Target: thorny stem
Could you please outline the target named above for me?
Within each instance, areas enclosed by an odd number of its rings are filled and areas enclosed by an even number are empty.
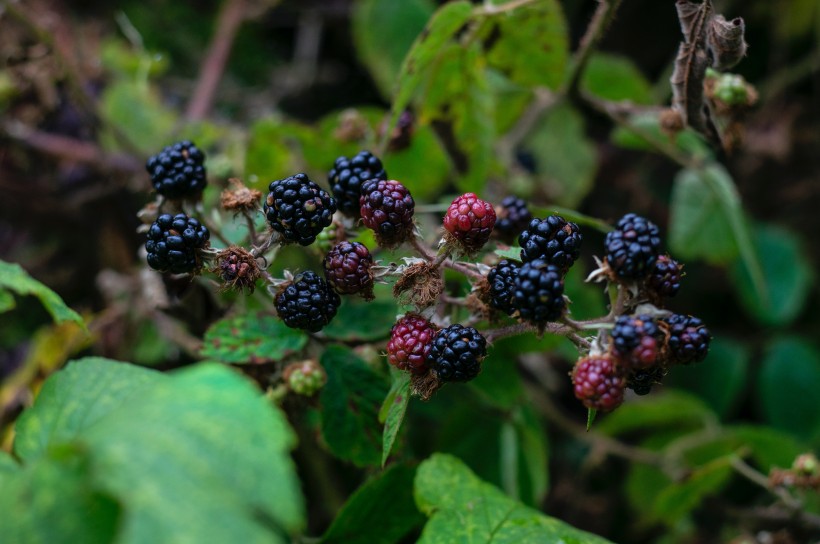
[[[252,245],[256,246],[258,238],[253,216],[249,211],[245,210],[241,213],[245,219],[248,231],[249,239]]]
[[[410,242],[413,248],[426,260],[432,262],[436,260],[436,254],[430,249],[426,246],[421,238],[417,236],[413,236]]]
[[[592,53],[597,47],[605,32],[613,20],[621,0],[599,0],[599,4],[581,41],[575,56],[573,67],[564,93],[571,97],[577,97],[580,80]]]
[[[471,278],[472,279],[477,281],[485,278],[479,272],[468,267],[466,264],[448,259],[443,262],[443,266],[451,269]]]
[[[733,469],[748,480],[767,490],[774,495],[788,508],[793,511],[797,511],[801,509],[802,505],[800,501],[793,497],[789,492],[782,488],[778,487],[772,487],[767,477],[749,465],[739,457],[736,456],[731,459],[731,465]]]

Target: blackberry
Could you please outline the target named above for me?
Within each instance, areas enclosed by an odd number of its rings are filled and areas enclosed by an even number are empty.
[[[651,271],[657,259],[661,243],[658,226],[646,219],[633,213],[630,213],[621,218],[616,225],[616,230],[609,232],[605,238],[606,260],[610,268],[619,278],[634,279],[640,279],[646,277]]]
[[[340,297],[326,282],[311,270],[303,273],[292,282],[288,284],[276,295],[274,303],[278,314],[288,327],[305,330],[311,332],[318,332],[333,319],[337,312],[340,302]]]
[[[506,259],[501,261],[489,271],[487,278],[489,285],[489,294],[490,298],[489,303],[492,308],[502,311],[510,316],[515,310],[513,304],[513,300],[515,289],[515,283],[520,267],[516,262]]]
[[[387,175],[379,158],[368,151],[361,151],[352,158],[342,156],[336,159],[333,167],[328,174],[328,181],[333,195],[337,201],[339,210],[351,217],[356,218],[360,217],[360,205],[361,187],[364,182],[372,179],[387,180]]]
[[[632,389],[636,395],[643,396],[647,394],[651,391],[652,386],[661,383],[666,372],[665,368],[661,366],[657,366],[647,369],[642,369],[632,370],[628,375],[626,381],[626,387]]]
[[[293,176],[270,183],[269,191],[264,204],[264,212],[271,227],[280,233],[286,241],[293,242],[306,246],[314,242],[318,234],[332,222],[332,217],[337,208],[336,201],[302,172]]]
[[[182,213],[176,215],[162,214],[153,223],[149,229],[145,245],[147,253],[147,263],[155,270],[177,274],[193,272],[200,267],[199,250],[207,246],[210,235],[208,229],[197,220]]]
[[[151,177],[154,189],[161,195],[170,199],[178,199],[194,197],[198,196],[206,185],[206,170],[204,166],[205,155],[193,142],[185,140],[164,148],[161,152],[149,158],[146,164],[146,168]]]
[[[580,249],[583,238],[576,223],[568,222],[558,215],[553,215],[545,219],[532,219],[527,227],[519,236],[519,244],[521,248],[521,260],[525,263],[536,260],[544,260],[558,268],[564,274],[580,255]]]
[[[373,260],[368,248],[362,243],[343,241],[333,247],[326,256],[323,263],[325,277],[331,286],[340,294],[360,294],[368,300],[373,298],[372,290],[374,281],[372,272]]]
[[[408,240],[413,234],[414,225],[413,216],[415,203],[408,189],[399,182],[394,180],[368,180],[362,186],[362,194],[360,198],[360,211],[363,224],[375,232],[377,242],[384,247],[390,248],[395,247]]]
[[[496,221],[496,212],[488,202],[478,198],[474,193],[466,193],[453,200],[446,213],[443,220],[444,227],[449,234],[464,251],[471,253],[478,251],[489,239]]]
[[[697,317],[675,314],[670,317],[666,318],[661,321],[668,334],[667,344],[670,363],[687,364],[702,361],[707,355],[711,338],[710,333],[701,320]]]
[[[497,215],[497,219],[494,232],[499,239],[506,243],[513,244],[518,237],[528,225],[532,219],[532,215],[523,199],[513,196],[507,196],[502,200],[500,208],[496,210]]]
[[[663,333],[653,318],[648,315],[628,316],[623,314],[616,321],[611,333],[613,355],[629,369],[645,369],[654,365],[657,361],[663,342]]]
[[[680,287],[680,283],[682,275],[682,266],[668,255],[661,255],[655,262],[649,274],[646,279],[645,285],[647,292],[653,301],[660,302],[666,298],[670,298],[676,295]]]
[[[559,318],[563,313],[565,306],[565,301],[563,297],[564,285],[561,274],[559,269],[543,260],[536,260],[531,262],[523,264],[520,268],[514,282],[512,305],[521,318],[537,325],[541,325]]]
[[[481,362],[487,354],[486,340],[475,328],[454,324],[438,332],[435,337],[427,357],[428,365],[434,370],[442,382],[466,382],[475,378],[481,370]]]
[[[417,314],[410,313],[398,320],[391,330],[391,337],[387,345],[388,362],[401,370],[407,370],[415,374],[422,374],[428,370],[427,357],[438,329],[428,320]]]
[[[611,411],[618,407],[623,401],[626,382],[614,359],[607,354],[595,356],[591,355],[578,360],[571,374],[574,394],[587,408],[605,412]]]

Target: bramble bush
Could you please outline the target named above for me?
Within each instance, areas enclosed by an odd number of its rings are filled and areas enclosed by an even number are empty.
[[[655,89],[628,58],[598,51],[621,6],[619,0],[599,1],[573,53],[565,13],[557,0],[451,2],[362,0],[351,4],[354,51],[390,108],[349,106],[308,124],[277,112],[244,125],[208,114],[216,98],[207,70],[224,71],[210,49],[185,117],[174,110],[160,75],[173,67],[146,48],[139,31],[153,32],[143,10],[117,18],[131,45],[112,39],[100,53],[108,78],[91,105],[98,121],[95,157],[147,185],[138,208],[139,262],[123,273],[101,272],[97,280],[109,310],[79,313],[18,265],[0,261],[0,310],[12,316],[36,296],[54,322],[31,338],[25,358],[3,377],[0,403],[0,533],[11,542],[608,542],[797,542],[820,538],[820,469],[811,449],[818,444],[820,415],[812,399],[820,380],[820,357],[810,339],[768,332],[762,361],[753,367],[750,345],[731,338],[729,305],[691,303],[704,269],[727,275],[749,317],[779,332],[799,317],[814,279],[796,234],[755,222],[745,210],[725,160],[744,145],[745,122],[760,92],[732,69],[749,54],[743,18],[726,19],[709,0],[668,2],[664,15],[681,26],[677,55]],[[655,153],[675,169],[666,225],[655,214],[609,202],[606,221],[583,203],[615,189],[595,182],[602,155],[621,152],[631,160]],[[263,7],[227,0],[220,13],[214,47],[227,35],[229,45],[244,16]],[[119,337],[120,360],[100,356],[99,340],[113,320],[137,330]],[[6,16],[46,37],[35,9],[11,3]],[[737,408],[749,394],[760,400],[751,418]],[[608,129],[602,145],[587,133],[588,123]],[[82,73],[68,63],[62,78],[71,87]],[[4,347],[26,333],[4,333]]]

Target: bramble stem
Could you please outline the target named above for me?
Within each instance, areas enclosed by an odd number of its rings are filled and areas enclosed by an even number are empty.
[[[613,20],[621,0],[599,0],[598,6],[576,52],[572,69],[564,94],[573,97],[577,97],[580,80],[592,53],[597,47],[605,32]]]

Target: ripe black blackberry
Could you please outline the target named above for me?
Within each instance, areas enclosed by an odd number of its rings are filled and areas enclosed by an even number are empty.
[[[427,357],[428,364],[436,373],[441,382],[466,382],[472,380],[481,372],[481,362],[487,354],[486,340],[475,328],[454,324],[438,332],[433,341]]]
[[[519,244],[521,248],[521,260],[525,263],[536,260],[544,260],[558,268],[564,274],[580,255],[580,249],[583,238],[576,223],[568,222],[558,215],[553,215],[545,219],[532,219],[528,226],[519,236]]]
[[[611,332],[613,355],[628,369],[645,369],[655,365],[662,347],[664,335],[653,318],[648,315],[633,316],[623,315],[617,319]]]
[[[331,288],[327,282],[312,271],[307,271],[298,276],[290,283],[285,285],[277,294],[274,301],[278,315],[288,327],[305,330],[311,332],[318,332],[334,318],[341,302],[339,295]]]
[[[700,319],[696,317],[677,314],[661,320],[661,326],[665,328],[668,335],[667,346],[670,363],[685,364],[701,361],[707,356],[711,337],[709,332]]]
[[[332,192],[337,201],[339,210],[351,217],[356,218],[360,217],[360,205],[361,187],[364,182],[372,179],[387,180],[387,175],[379,158],[368,151],[361,151],[353,157],[349,158],[344,156],[337,158],[332,169],[328,172],[328,181]]]
[[[150,175],[154,189],[161,195],[170,199],[177,199],[197,197],[206,186],[206,170],[204,166],[205,155],[194,143],[185,140],[164,148],[161,152],[149,158],[146,164],[146,168]]]
[[[343,241],[333,247],[326,256],[323,263],[325,277],[331,286],[340,294],[359,294],[368,301],[373,299],[373,288],[374,278],[372,270],[373,259],[367,247],[363,243]]]
[[[162,214],[153,223],[149,229],[145,245],[147,253],[147,263],[155,270],[178,274],[194,272],[200,267],[199,250],[207,246],[210,235],[208,229],[197,220],[182,213],[176,215]]]
[[[535,260],[521,266],[515,279],[512,305],[522,319],[542,327],[547,322],[556,320],[563,314],[565,307],[565,301],[563,296],[564,288],[561,271],[556,267],[543,260]]]
[[[532,219],[532,215],[523,199],[513,196],[507,196],[502,201],[500,206],[496,211],[497,219],[494,231],[498,238],[504,242],[512,245],[518,237],[527,227]]]
[[[606,261],[617,277],[628,279],[640,279],[646,277],[651,271],[657,259],[661,243],[658,227],[650,221],[631,212],[618,221],[615,230],[608,233],[605,239]]]
[[[586,356],[577,361],[571,374],[574,394],[587,408],[598,410],[602,412],[610,412],[619,406],[623,401],[626,382],[622,371],[618,366],[613,358],[607,354]]]
[[[337,208],[336,201],[302,172],[293,176],[272,182],[269,186],[269,191],[264,204],[264,212],[271,227],[280,233],[286,241],[293,242],[306,246],[314,242],[317,236],[323,229],[331,224],[333,215]]]
[[[658,365],[647,369],[637,369],[630,372],[627,376],[626,383],[626,387],[632,389],[636,395],[643,396],[649,393],[653,385],[661,384],[667,370],[662,366]]]
[[[394,180],[368,180],[362,186],[362,194],[360,200],[360,211],[363,224],[374,231],[378,244],[386,248],[395,247],[408,240],[413,236],[414,226],[413,216],[415,203],[408,189],[399,182]]]
[[[648,295],[654,302],[659,303],[663,301],[663,299],[675,296],[680,288],[680,282],[683,274],[681,265],[667,254],[659,256],[645,281],[645,287]]]
[[[513,300],[515,288],[515,282],[520,266],[514,261],[504,259],[491,269],[487,277],[489,285],[489,303],[492,308],[502,311],[510,316],[515,310],[513,304]]]

